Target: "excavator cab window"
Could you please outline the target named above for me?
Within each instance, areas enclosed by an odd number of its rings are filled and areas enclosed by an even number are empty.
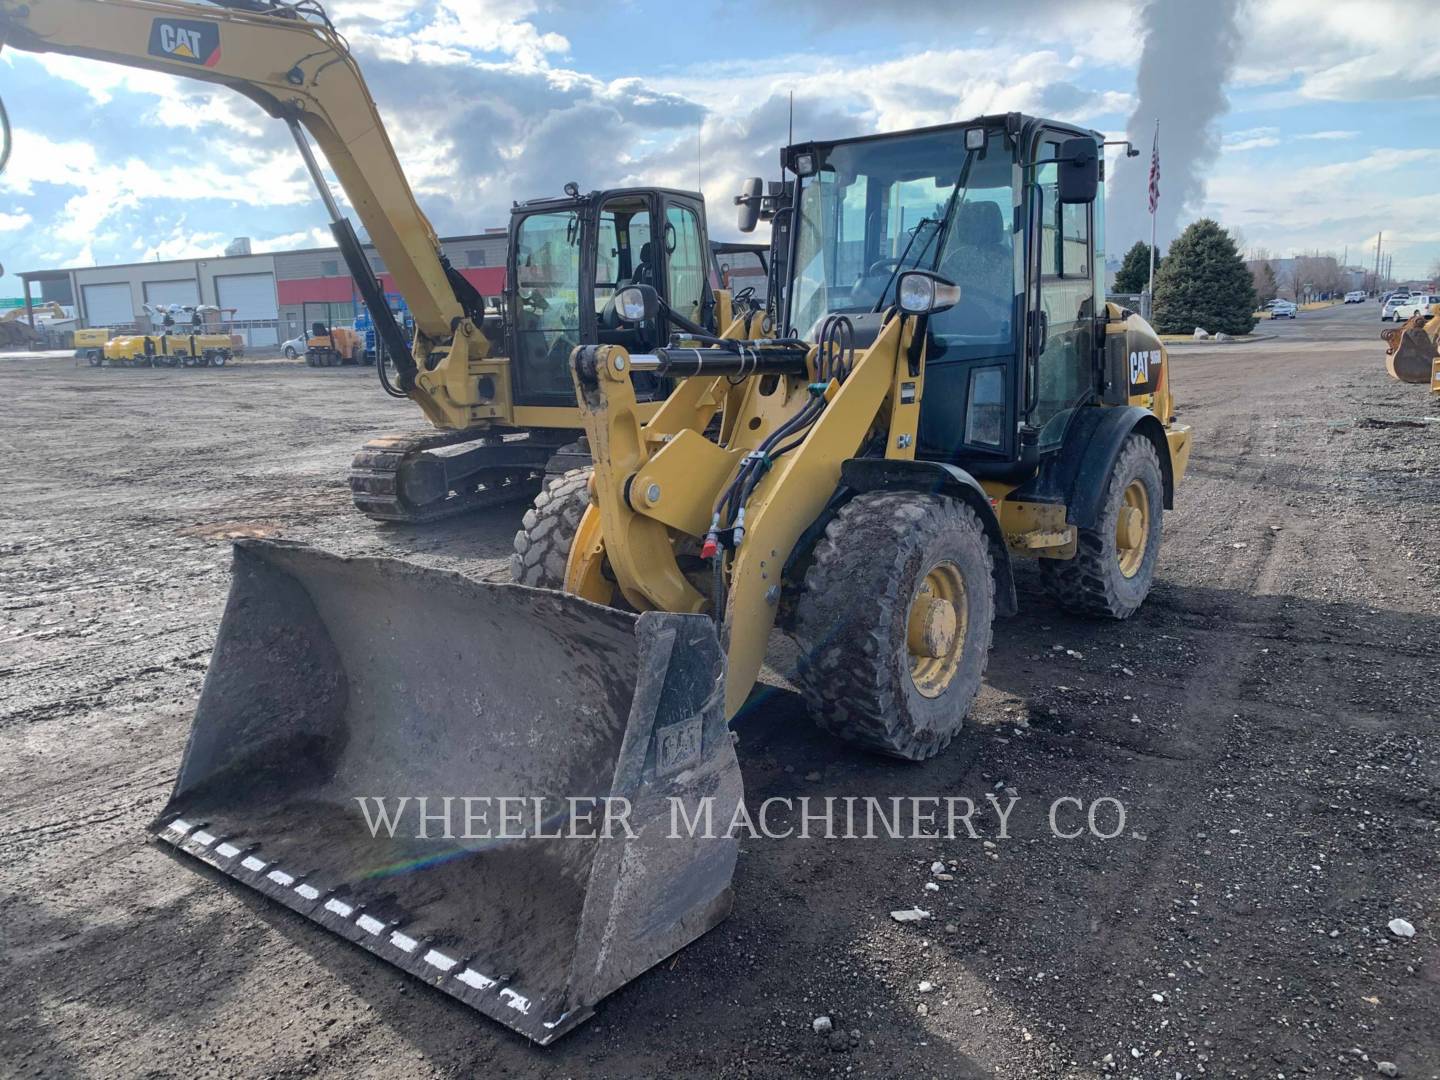
[[[694,323],[702,323],[704,316],[705,288],[708,266],[697,216],[691,208],[671,203],[666,208],[665,240],[667,301],[674,312]]]
[[[600,211],[597,240],[597,265],[593,291],[599,343],[622,345],[632,352],[647,352],[662,343],[660,327],[656,323],[628,324],[619,319],[614,298],[618,289],[635,284],[657,285],[655,250],[651,202],[647,196],[621,195],[606,201]]]
[[[569,354],[581,340],[581,248],[578,210],[566,210],[529,214],[521,220],[515,234],[516,295],[515,360],[519,384],[527,395],[574,396],[568,365]]]

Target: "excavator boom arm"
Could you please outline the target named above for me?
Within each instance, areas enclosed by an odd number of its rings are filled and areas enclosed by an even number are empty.
[[[412,312],[419,334],[430,343],[448,341],[458,320],[466,315],[439,254],[438,237],[417,204],[357,64],[342,37],[326,22],[300,18],[292,8],[220,7],[170,0],[0,0],[0,44],[28,51],[62,53],[226,85],[258,103],[270,115],[303,125],[321,149]]]

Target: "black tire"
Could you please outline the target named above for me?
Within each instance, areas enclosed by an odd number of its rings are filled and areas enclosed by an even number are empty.
[[[988,659],[994,612],[993,564],[985,530],[975,512],[963,503],[942,496],[907,492],[872,492],[858,495],[838,511],[815,548],[795,610],[793,635],[799,647],[799,681],[814,723],[829,733],[878,753],[922,761],[941,752],[959,731],[979,688]],[[955,639],[954,672],[934,694],[922,693],[912,672],[907,636],[911,606],[928,573],[952,568],[964,584],[964,629]]]
[[[593,469],[571,470],[549,481],[524,516],[521,529],[516,533],[510,564],[511,581],[525,585],[556,590],[563,590],[567,560],[581,519],[589,503],[589,480]]]
[[[228,362],[228,356],[223,352],[217,351],[211,355],[210,361],[213,366],[222,367]]]
[[[284,354],[287,359],[292,361],[297,358],[297,351],[292,347],[286,346],[284,350]]]
[[[1163,536],[1163,478],[1155,445],[1143,435],[1131,434],[1125,442],[1110,476],[1097,528],[1079,530],[1077,555],[1070,560],[1040,559],[1040,580],[1045,591],[1057,605],[1073,613],[1125,620],[1139,609],[1151,589]],[[1143,485],[1148,502],[1149,528],[1140,565],[1131,577],[1122,572],[1116,534],[1117,522],[1127,488],[1134,481]]]
[[[90,366],[95,367],[99,367],[103,365],[103,354],[98,352],[90,352],[88,359]]]

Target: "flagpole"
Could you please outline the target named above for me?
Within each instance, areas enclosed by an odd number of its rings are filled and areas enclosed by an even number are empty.
[[[1156,211],[1159,198],[1151,197],[1150,202],[1151,230],[1149,257],[1149,276],[1147,310],[1145,314],[1147,319],[1153,318],[1154,294],[1154,282],[1156,258]],[[1153,163],[1158,157],[1158,145],[1159,121],[1157,116],[1152,154],[1152,177],[1154,167]]]

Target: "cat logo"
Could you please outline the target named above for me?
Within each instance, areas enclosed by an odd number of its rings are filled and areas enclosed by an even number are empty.
[[[1161,362],[1161,350],[1149,350],[1133,351],[1129,353],[1129,380],[1131,384],[1132,391],[1147,387],[1150,381],[1150,370],[1152,366],[1158,366]]]
[[[148,51],[150,55],[212,67],[220,60],[219,24],[185,20],[157,18],[152,25]]]

